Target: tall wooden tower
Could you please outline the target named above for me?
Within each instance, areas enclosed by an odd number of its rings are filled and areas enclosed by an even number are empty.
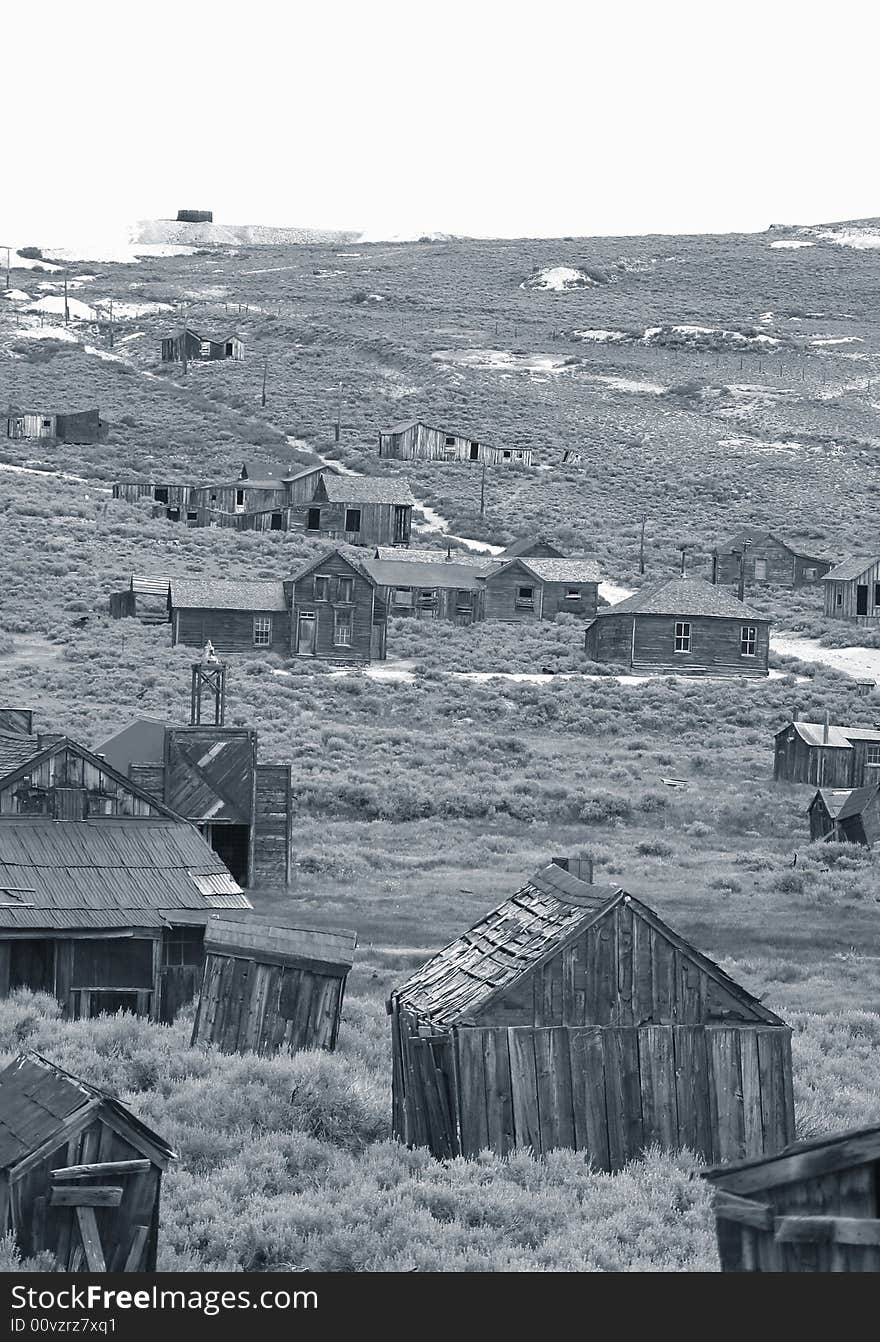
[[[225,724],[226,677],[227,665],[219,661],[214,654],[210,641],[206,646],[201,662],[192,664],[191,713],[191,727],[203,724],[221,726]]]

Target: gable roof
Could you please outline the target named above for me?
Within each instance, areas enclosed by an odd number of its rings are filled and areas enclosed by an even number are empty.
[[[279,581],[223,580],[208,578],[179,579],[174,577],[170,582],[170,595],[171,605],[179,609],[205,609],[282,612],[287,610],[283,584]]]
[[[762,545],[769,541],[774,541],[792,554],[800,558],[819,559],[820,557],[804,548],[805,543],[797,539],[782,536],[777,533],[764,528],[744,528],[733,536],[717,545],[714,552],[718,554],[738,553],[742,548],[744,542],[748,541],[752,545]]]
[[[339,475],[327,476],[322,474],[320,484],[324,490],[328,501],[345,504],[370,503],[405,505],[413,506],[415,502],[407,480],[401,477],[383,477]]]
[[[159,763],[164,757],[165,723],[157,719],[138,718],[97,747],[95,753],[120,773],[126,775],[131,763]]]
[[[420,426],[449,437],[454,437],[470,442],[482,442],[483,440],[469,433],[465,433],[459,430],[447,427],[441,427],[421,419],[414,419],[407,421],[401,422],[380,431],[382,436],[403,434],[415,427]]]
[[[644,586],[630,597],[613,605],[600,609],[596,618],[600,619],[624,613],[641,614],[656,614],[672,616],[699,616],[725,618],[748,619],[753,622],[769,623],[767,617],[757,615],[743,603],[720,587],[712,584],[700,577],[674,577]]]
[[[824,724],[816,724],[797,720],[782,729],[778,735],[793,729],[809,747],[826,747],[851,750],[852,746],[844,728],[829,723],[827,731],[827,740],[824,739],[826,730]],[[880,742],[880,732],[876,736]]]
[[[580,558],[551,558],[526,556],[512,558],[487,572],[485,576],[489,580],[506,571],[516,563],[541,582],[570,584],[599,583],[601,579],[601,573],[593,561]]]
[[[178,1156],[167,1143],[109,1093],[74,1076],[34,1051],[21,1054],[0,1073],[0,1168],[8,1169],[64,1131],[69,1117],[81,1110],[95,1107],[95,1101],[111,1109],[124,1123],[136,1146],[163,1168]],[[145,1146],[139,1146],[138,1137],[145,1140]]]
[[[68,737],[59,736],[25,760],[21,761],[0,777],[0,782],[6,787],[31,773],[34,768],[64,752],[69,752],[100,770],[135,797],[146,802],[162,816],[178,822],[183,818],[154,796],[132,781],[108,762],[101,759],[85,747]],[[0,815],[0,820],[7,818]]]
[[[859,577],[869,569],[880,562],[880,556],[857,556],[846,559],[825,574],[822,581],[848,581]]]
[[[562,558],[562,552],[543,537],[539,535],[524,537],[514,542],[503,550],[500,558],[519,557],[527,554],[532,549],[539,545],[553,550],[556,557]]]
[[[875,784],[871,786],[849,789],[819,789],[812,801],[809,810],[820,800],[823,805],[832,819],[840,821],[862,814],[870,802],[877,797],[878,788]]]
[[[742,1003],[757,1019],[774,1024],[783,1023],[711,961],[667,927],[653,911],[618,886],[599,886],[585,883],[553,863],[536,873],[515,895],[501,903],[419,969],[393,995],[403,1006],[441,1026],[470,1023],[495,998],[501,995],[519,978],[547,961],[623,901],[631,904],[695,963]]]
[[[15,733],[1,732],[0,737],[0,779],[40,753],[39,737],[35,734],[31,735],[24,735]]]
[[[364,559],[361,564],[378,585],[398,587],[453,588],[473,590],[479,588],[483,581],[483,573],[473,565],[461,565],[441,559],[433,562],[407,562],[396,560]]]
[[[448,548],[449,557],[447,559],[447,547],[427,549],[393,546],[376,546],[373,557],[378,560],[387,560],[403,563],[447,563],[484,569],[498,562],[498,557],[494,558],[487,554],[482,554],[471,551]]]
[[[376,582],[361,560],[343,552],[340,546],[336,546],[324,552],[315,559],[307,561],[291,575],[289,581],[296,583],[332,559],[339,558],[355,573],[360,575],[374,587]]]
[[[199,911],[207,918],[215,908],[250,908],[251,904],[213,849],[190,822],[162,817],[103,817],[78,821],[58,821],[45,816],[0,817],[0,929],[44,929],[164,927],[174,923],[174,910]]]

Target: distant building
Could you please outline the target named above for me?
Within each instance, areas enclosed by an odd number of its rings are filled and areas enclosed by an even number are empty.
[[[767,530],[745,530],[713,549],[712,582],[724,586],[739,586],[741,561],[744,589],[767,583],[792,588],[818,583],[833,565],[831,560],[816,557],[806,552],[800,542],[785,540]]]
[[[161,343],[161,357],[163,362],[175,361],[179,362],[188,361],[232,359],[238,361],[244,359],[244,345],[240,336],[234,332],[219,338],[203,337],[186,326],[171,336],[163,337]]]
[[[477,564],[444,557],[444,551],[416,552],[423,557],[415,561],[411,559],[412,552],[381,547],[382,558],[364,559],[363,566],[375,582],[389,615],[448,620],[461,625],[471,624],[483,618],[485,586],[482,571],[486,565],[485,556]]]
[[[593,561],[583,559],[534,557],[530,555],[498,563],[485,573],[485,618],[509,621],[548,620],[563,612],[583,617],[596,615],[598,603],[598,585],[602,577]]]
[[[500,559],[511,558],[564,558],[563,552],[541,535],[522,538],[512,543],[501,552]]]
[[[7,416],[7,437],[14,441],[39,440],[49,443],[60,442],[71,444],[87,444],[100,442],[105,427],[100,419],[99,410],[96,408],[82,411],[48,414],[38,411],[11,410]]]
[[[492,465],[531,465],[531,449],[501,448],[490,446],[478,439],[454,430],[440,428],[429,425],[422,421],[415,420],[401,423],[379,432],[379,457],[409,460],[450,461],[484,463]]]
[[[305,518],[299,505],[310,502],[321,477],[336,474],[335,467],[322,464],[304,468],[296,464],[247,462],[241,466],[239,475],[196,484],[145,482],[123,482],[113,485],[113,497],[134,503],[147,499],[153,503],[153,515],[194,527],[217,527],[264,531],[305,530]]]
[[[599,611],[586,631],[585,650],[591,659],[600,663],[621,664],[635,671],[726,676],[764,676],[768,674],[769,620],[757,615],[735,597],[700,578],[676,577],[646,586],[627,599]]]
[[[880,790],[877,785],[850,789],[821,788],[816,794],[808,807],[811,841],[821,840],[854,843],[872,847],[880,840]]]
[[[828,571],[822,579],[824,587],[824,612],[826,617],[839,619],[865,626],[880,625],[880,556],[849,558]]]
[[[880,785],[880,730],[869,728],[851,728],[826,722],[818,724],[795,719],[776,733],[774,740],[774,778],[778,781],[808,784],[822,788],[859,788],[869,784]]]
[[[177,212],[177,222],[200,223],[213,223],[213,212],[208,210],[182,209]]]
[[[415,500],[405,478],[346,475],[332,475],[323,472],[318,478],[313,496],[300,515],[309,534],[358,546],[408,546],[411,532],[412,514]]]
[[[172,630],[172,645],[179,644],[203,648],[209,639],[218,652],[276,652],[286,656],[290,647],[290,612],[283,582],[203,578],[171,578],[168,601]]]

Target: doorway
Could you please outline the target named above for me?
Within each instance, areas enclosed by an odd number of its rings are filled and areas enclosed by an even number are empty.
[[[271,514],[270,529],[273,531],[279,531],[283,529],[283,516],[281,512],[274,512]]]
[[[406,505],[396,505],[394,509],[394,521],[393,544],[408,543],[410,534],[410,508]]]
[[[10,959],[9,986],[10,990],[21,987],[37,992],[54,993],[55,946],[53,940],[47,939],[26,939],[10,941]]]
[[[321,512],[320,508],[309,508],[307,512],[307,521],[306,526],[308,531],[320,531],[320,520]]]
[[[316,616],[312,613],[301,613],[298,618],[297,635],[297,655],[314,655],[316,638]]]
[[[856,616],[867,616],[868,612],[868,585],[859,584],[856,588]]]
[[[228,868],[234,880],[241,885],[248,885],[249,825],[239,825],[213,824],[210,828],[210,841],[212,849]]]

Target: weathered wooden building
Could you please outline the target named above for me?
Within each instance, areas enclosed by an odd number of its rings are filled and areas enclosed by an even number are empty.
[[[712,583],[738,588],[741,581],[745,590],[752,587],[768,584],[791,588],[818,584],[826,573],[833,567],[831,560],[817,557],[804,548],[804,544],[791,538],[785,539],[767,530],[746,529],[715,547],[712,553]]]
[[[120,482],[113,485],[113,497],[135,504],[146,498],[153,503],[153,515],[195,527],[213,527],[276,531],[306,528],[300,505],[311,501],[320,477],[337,473],[334,467],[322,465],[306,468],[280,463],[244,463],[237,477],[195,484],[142,482]]]
[[[54,1255],[60,1272],[154,1272],[156,1268],[162,1174],[177,1155],[164,1140],[110,1094],[74,1076],[35,1052],[21,1053],[0,1075],[0,1234],[12,1233],[23,1257],[47,1251]]]
[[[655,1141],[665,1148],[689,1147],[710,1160],[728,1160],[780,1150],[793,1136],[790,1030],[783,1022],[665,924],[650,908],[618,886],[593,886],[555,864],[545,868],[419,970],[391,995],[393,1131],[407,1145],[427,1145],[436,1156],[475,1155],[486,1146],[502,1154],[525,1145],[540,1153],[563,1146],[586,1150],[597,1167],[614,1171]]]
[[[37,411],[10,410],[7,415],[7,437],[15,441],[36,440],[49,444],[55,443],[82,444],[97,443],[103,435],[105,427],[100,418],[99,409],[57,413],[49,413]]]
[[[811,841],[822,840],[853,843],[873,847],[880,838],[880,786],[875,785],[855,788],[819,788],[808,807]]]
[[[202,336],[187,326],[169,336],[163,337],[161,341],[161,358],[163,362],[189,362],[193,361],[231,359],[238,361],[244,359],[244,345],[241,337],[233,332],[218,338]]]
[[[820,724],[804,722],[797,718],[778,731],[774,738],[774,777],[776,781],[810,784],[817,787],[862,787],[874,781],[880,784],[880,729],[844,727],[826,721]]]
[[[722,1270],[732,1272],[880,1272],[880,1124],[828,1134],[791,1144],[774,1154],[703,1171],[703,1176],[714,1187],[717,1237]]]
[[[385,659],[387,638],[387,611],[375,581],[361,561],[350,558],[336,548],[303,565],[285,585],[290,601],[290,652],[297,657],[322,659],[341,664],[362,664]]]
[[[191,1043],[211,1042],[227,1053],[254,1051],[263,1055],[307,1049],[336,1049],[346,979],[353,961],[357,938],[354,932],[292,928],[258,922],[213,919],[206,932],[206,956],[200,995]]]
[[[553,558],[560,559],[565,558],[562,551],[541,535],[523,537],[512,543],[504,549],[497,558],[502,561],[509,558]]]
[[[400,423],[378,434],[379,457],[412,460],[450,461],[484,463],[491,465],[531,465],[531,449],[512,448],[506,449],[491,446],[471,436],[452,430],[438,428],[416,420]]]
[[[301,522],[309,534],[360,546],[409,546],[413,507],[415,502],[407,481],[401,477],[381,477],[327,474],[322,471],[311,499],[301,513]]]
[[[444,551],[427,552],[433,557],[410,563],[409,552],[404,550],[392,551],[393,558],[363,560],[363,567],[377,585],[378,593],[389,615],[448,620],[461,625],[470,624],[484,617],[485,584],[482,575],[485,564],[485,557],[477,565],[444,557]],[[406,562],[395,556],[407,554]]]
[[[880,557],[851,557],[828,571],[822,579],[824,588],[824,612],[826,617],[839,619],[865,626],[880,625]]]
[[[512,557],[487,570],[484,577],[485,591],[484,618],[511,622],[549,620],[562,612],[582,617],[595,616],[598,605],[598,585],[602,577],[593,561],[580,559],[532,557]]]
[[[285,654],[290,650],[290,612],[283,582],[199,578],[187,579],[171,578],[168,598],[173,643],[203,648],[209,640],[218,652],[272,651]]]
[[[585,648],[588,656],[596,662],[622,665],[636,671],[723,676],[764,676],[768,674],[769,620],[758,615],[732,595],[700,578],[678,577],[645,586],[633,596],[599,611],[586,631]]]
[[[182,209],[177,212],[177,222],[202,223],[209,223],[213,222],[213,212],[208,210]]]

